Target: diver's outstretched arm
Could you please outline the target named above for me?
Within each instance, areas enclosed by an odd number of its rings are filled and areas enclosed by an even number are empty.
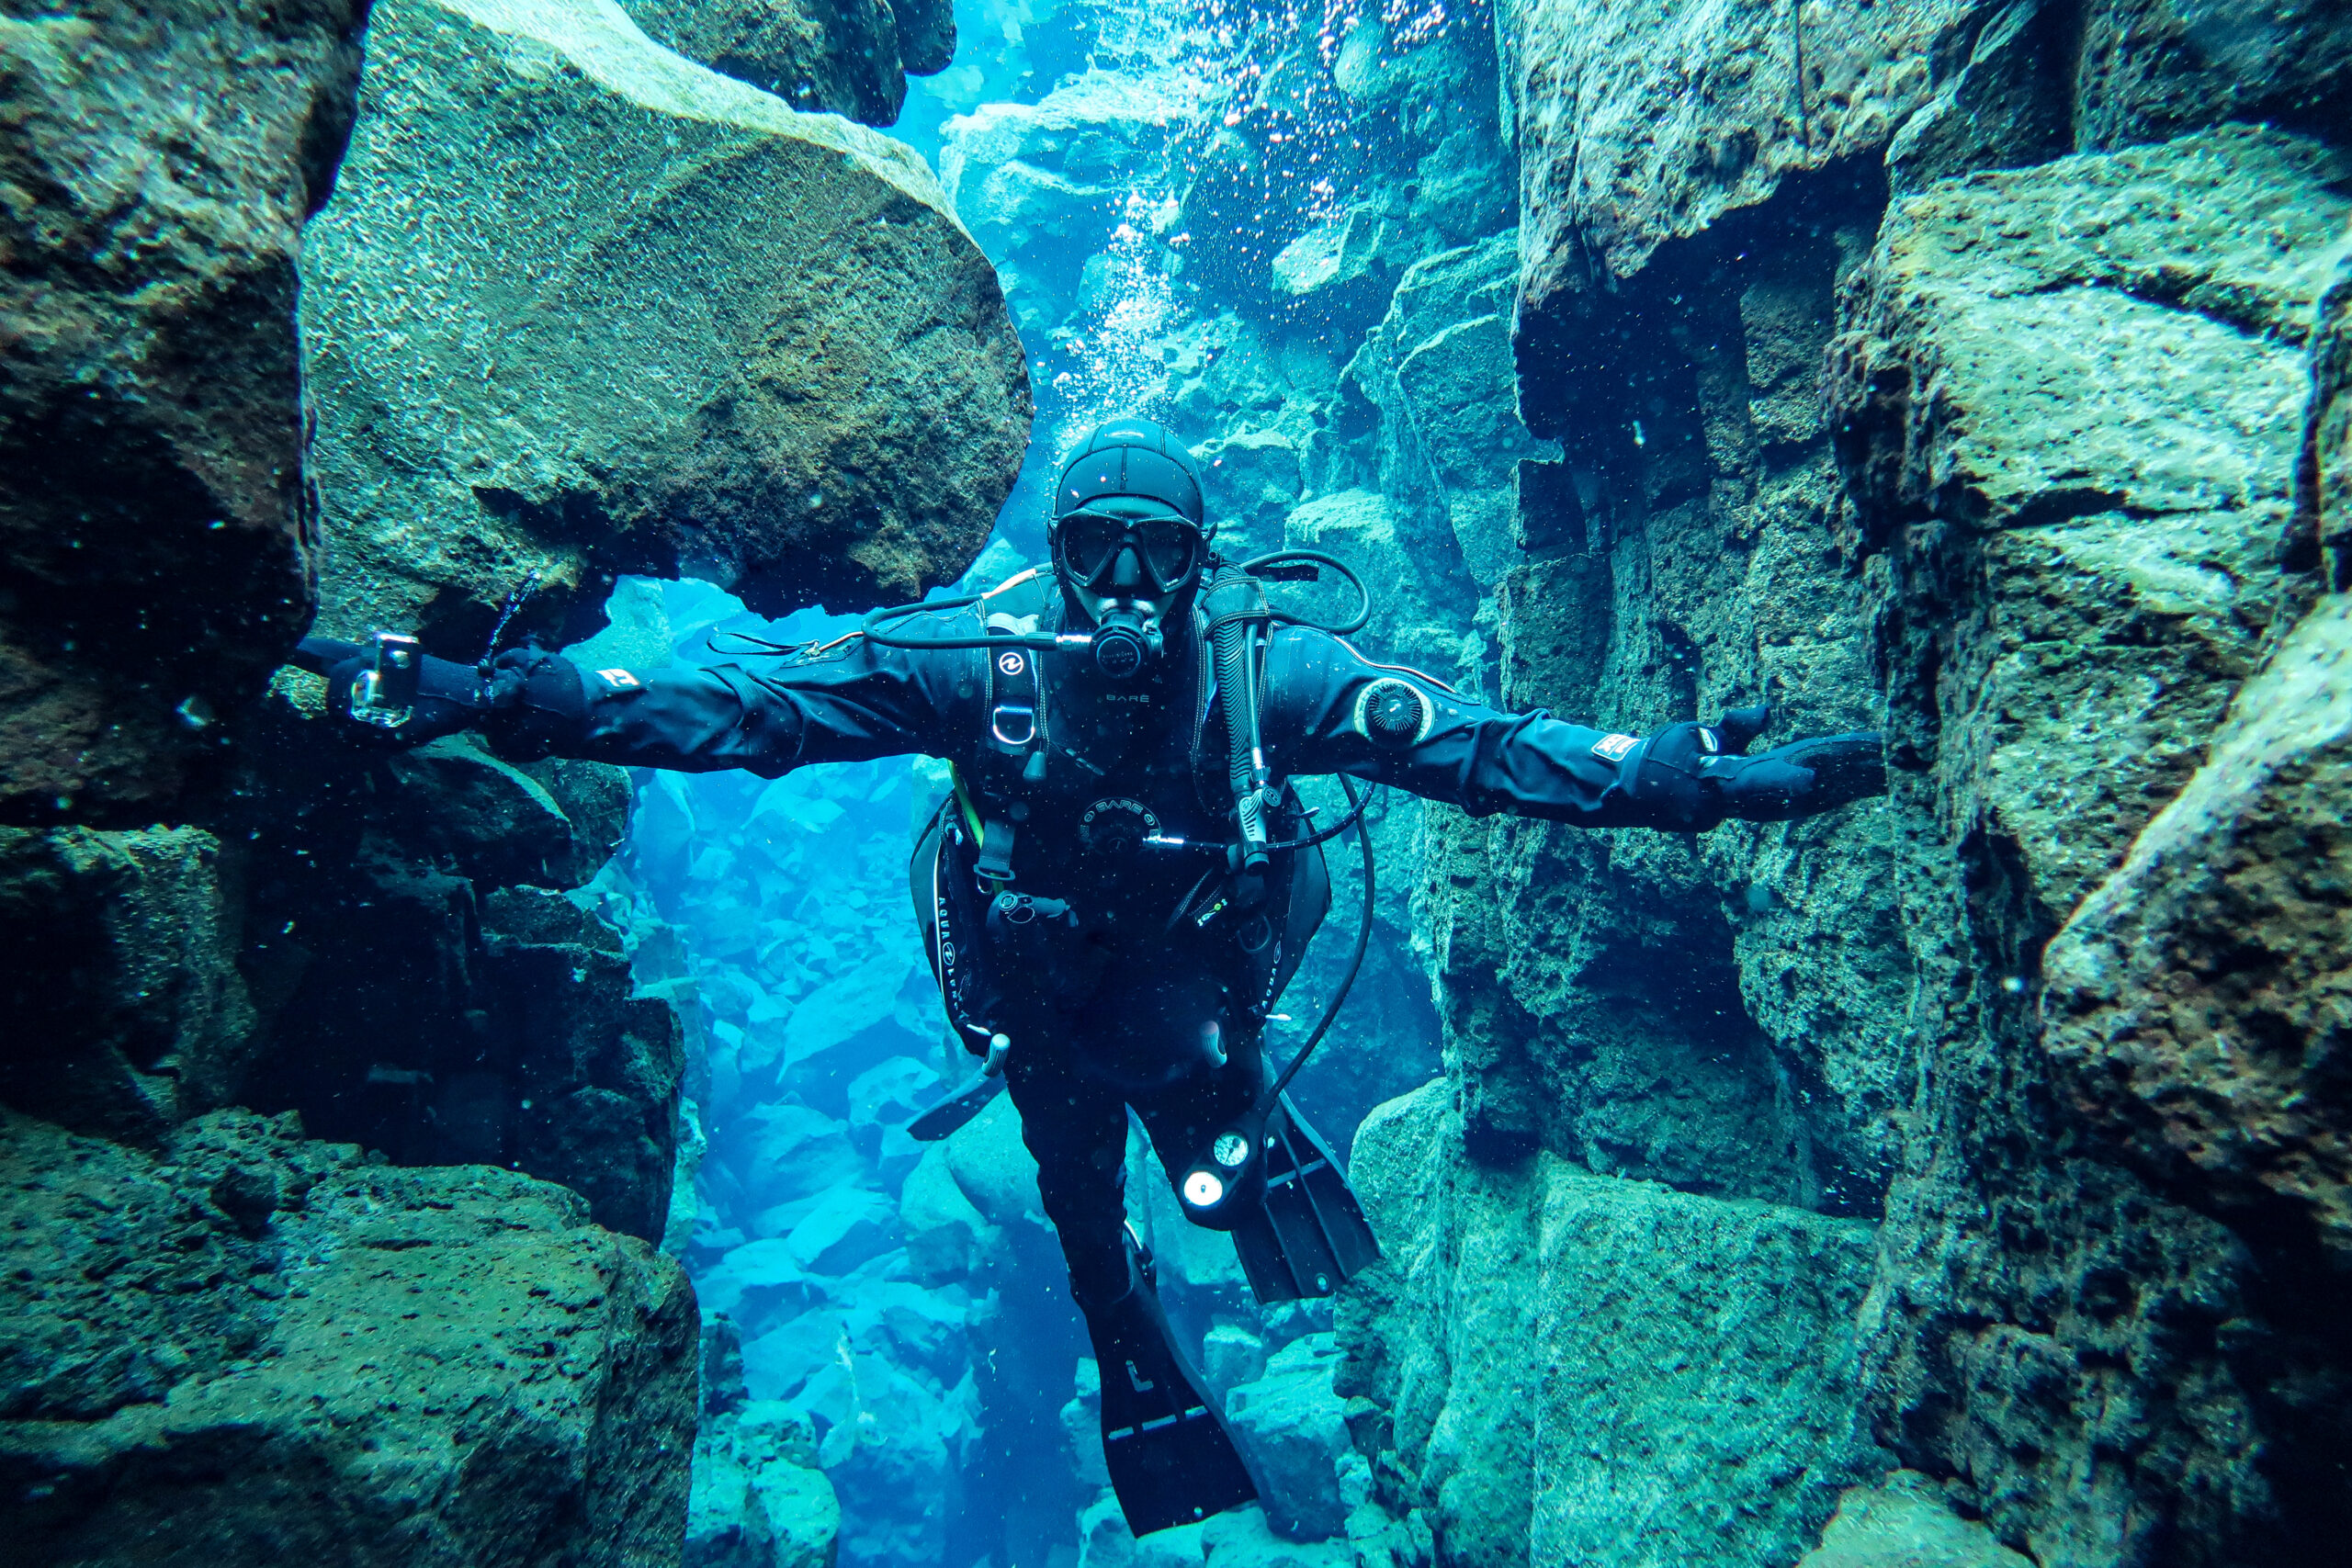
[[[1766,707],[1736,708],[1713,724],[1675,723],[1647,737],[1606,732],[1557,720],[1544,711],[1511,716],[1463,697],[1418,671],[1373,664],[1339,637],[1291,627],[1276,634],[1268,653],[1262,714],[1272,771],[1287,774],[1346,773],[1455,804],[1477,815],[1508,812],[1598,827],[1638,826],[1678,830],[1705,830],[1727,819],[1770,821],[1810,816],[1885,791],[1882,739],[1868,732],[1797,740],[1751,757],[1743,753],[1770,718]]]
[[[365,700],[354,706],[353,691],[376,662],[374,649],[312,637],[303,642],[295,661],[327,676],[330,708],[355,735],[394,747],[411,746],[466,728],[481,729],[501,754],[522,761],[554,755],[689,772],[741,769],[771,778],[806,762],[862,760],[938,750],[949,743],[956,693],[978,680],[978,650],[895,650],[857,640],[834,660],[759,673],[741,666],[585,669],[559,655],[524,648],[502,653],[487,671],[424,656],[406,719],[395,725],[368,722]]]

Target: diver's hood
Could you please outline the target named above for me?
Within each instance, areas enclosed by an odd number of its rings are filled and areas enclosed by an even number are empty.
[[[1073,620],[1094,629],[1094,659],[1102,672],[1114,680],[1132,680],[1163,657],[1171,631],[1183,626],[1205,564],[1209,534],[1198,467],[1175,434],[1151,421],[1122,418],[1097,426],[1067,465],[1057,486],[1053,523],[1054,567]],[[1139,526],[1157,521],[1179,522],[1196,537],[1189,568],[1179,579],[1156,569],[1142,548],[1127,545],[1105,556],[1087,574],[1075,571],[1062,536],[1066,521],[1078,514]]]

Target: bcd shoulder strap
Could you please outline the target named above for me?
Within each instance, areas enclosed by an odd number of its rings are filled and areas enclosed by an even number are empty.
[[[1046,777],[1049,724],[1041,668],[1034,650],[1011,645],[1011,638],[1034,633],[1047,604],[1044,576],[1033,568],[991,592],[981,604],[987,635],[1007,639],[1008,647],[989,649],[983,711],[981,811],[982,829],[977,870],[981,878],[1000,885],[1011,881],[1018,826],[1029,812],[1023,796]]]

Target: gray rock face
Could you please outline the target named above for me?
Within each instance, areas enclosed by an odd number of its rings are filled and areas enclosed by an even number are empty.
[[[2164,805],[2207,759],[2217,724],[2291,600],[2276,567],[2288,527],[2300,413],[2310,385],[2305,314],[2346,213],[2339,165],[2307,141],[2228,128],[2165,144],[1943,183],[1891,212],[1830,364],[1829,393],[1860,526],[1889,540],[1881,625],[1899,815],[1903,926],[1919,980],[1914,1017],[1939,1046],[1905,1183],[1894,1201],[1871,1327],[1874,1392],[1911,1464],[1965,1467],[1996,1529],[2045,1560],[2098,1562],[2177,1530],[2184,1562],[2229,1561],[2328,1496],[2286,1452],[2341,1439],[2260,1392],[2237,1353],[2190,1349],[2183,1325],[2245,1318],[2290,1382],[2335,1386],[2297,1307],[2250,1279],[2220,1193],[2174,1182],[2148,1155],[2165,1140],[2115,1124],[2137,1094],[2179,1086],[2177,1052],[2210,1050],[2205,1024],[2173,1038],[2154,1013],[2139,1089],[2126,1070],[2141,1048],[2122,1021],[2181,982],[2117,951],[2141,921],[2168,922],[2170,877],[2117,872]],[[2222,877],[2240,812],[2249,831],[2278,807],[2250,775],[2203,810]],[[2126,1076],[2109,1086],[2051,1081],[2051,1053]],[[2291,1274],[2312,1266],[2309,1242],[2261,1241],[2266,1269]],[[2064,1480],[2093,1448],[2110,1455],[2099,1490]],[[1961,210],[2002,240],[1982,247],[1955,239]],[[2225,1154],[2207,1182],[2262,1183]],[[2043,948],[2070,917],[2088,919],[2078,941]],[[2097,1110],[2085,1122],[2050,1103],[2073,1095]],[[2266,1430],[2282,1457],[2265,1463],[2246,1445]],[[2323,742],[2324,714],[2286,723]],[[2082,902],[2107,881],[2101,914]]]
[[[1821,1545],[1800,1560],[1797,1568],[2030,1568],[2030,1560],[1999,1544],[1980,1522],[1961,1518],[1949,1508],[1931,1480],[1914,1472],[1895,1472],[1875,1485],[1849,1490],[1824,1531]]]
[[[767,93],[803,111],[837,113],[870,125],[887,126],[897,120],[906,92],[905,75],[934,73],[947,66],[956,48],[953,6],[941,0],[634,0],[623,8],[654,39],[685,56]]]
[[[1400,1468],[1453,1563],[1742,1564],[1794,1559],[1831,1514],[1840,1489],[1876,1473],[1885,1461],[1860,1426],[1853,1317],[1871,1272],[1871,1227],[1790,1208],[1697,1197],[1646,1184],[1591,1177],[1544,1153],[1507,1172],[1463,1163],[1453,1087],[1443,1079],[1377,1111],[1358,1134],[1351,1169],[1387,1258],[1341,1306],[1350,1358],[1339,1380],[1359,1430]]]
[[[223,884],[222,844],[202,829],[154,829],[132,830],[0,829],[0,940],[13,955],[0,1006],[12,1021],[0,1052],[0,1100],[86,1131],[149,1142],[186,1117],[229,1101],[254,1054],[254,1012],[246,981],[238,969],[235,908]]]
[[[296,1110],[319,1134],[379,1150],[404,1165],[486,1162],[568,1184],[588,1200],[595,1222],[652,1242],[662,1237],[670,1203],[684,1052],[680,1022],[666,1001],[639,994],[621,932],[591,909],[607,909],[628,924],[626,897],[580,896],[628,829],[626,775],[600,764],[549,761],[521,768],[491,756],[467,736],[387,756],[317,748],[309,721],[280,712],[239,824],[239,972],[248,978],[258,1016],[234,1059],[239,1071],[216,1095],[271,1111]]]
[[[440,652],[471,660],[510,592],[534,588],[516,627],[585,632],[616,572],[695,573],[725,582],[762,611],[905,598],[959,573],[978,551],[1019,465],[1030,416],[1025,370],[993,275],[915,153],[831,117],[797,115],[779,100],[661,50],[613,10],[573,0],[510,5],[401,0],[377,12],[360,122],[337,199],[314,225],[303,310],[310,374],[322,415],[316,467],[333,544],[321,628],[357,634],[372,624],[417,624]]]
[[[16,821],[67,818],[139,825],[169,809],[190,767],[217,753],[220,721],[254,698],[308,620],[315,598],[317,518],[302,486],[303,419],[294,313],[300,224],[328,195],[349,120],[367,6],[92,3],[11,11],[0,27],[0,184],[9,191],[0,243],[9,260],[0,284],[0,813]]]
[[[283,1553],[366,1564],[561,1561],[630,1568],[675,1563],[685,1514],[697,1314],[683,1272],[665,1257],[588,1224],[581,1200],[561,1189],[494,1168],[419,1172],[364,1163],[353,1148],[303,1141],[294,1122],[221,1111],[184,1126],[154,1157],[12,1115],[0,1124],[0,1166],[23,1223],[10,1232],[0,1314],[0,1464],[12,1497],[12,1560],[31,1563],[254,1562]]]

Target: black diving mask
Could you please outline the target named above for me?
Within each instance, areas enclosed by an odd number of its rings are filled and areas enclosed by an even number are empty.
[[[1099,592],[1109,590],[1123,550],[1131,548],[1147,579],[1161,595],[1171,594],[1196,578],[1206,548],[1202,530],[1186,519],[1176,517],[1125,518],[1097,512],[1077,512],[1061,518],[1054,533],[1057,568],[1068,581]]]

